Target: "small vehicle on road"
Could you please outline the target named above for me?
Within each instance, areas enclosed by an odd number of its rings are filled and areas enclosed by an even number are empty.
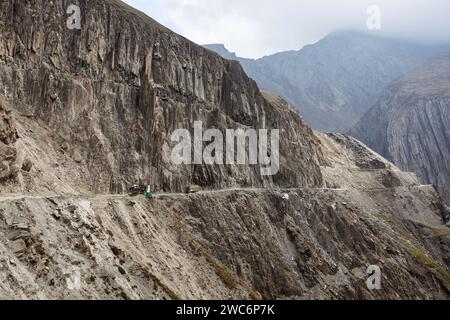
[[[148,187],[147,185],[138,185],[136,184],[131,186],[130,185],[129,190],[130,196],[136,196],[140,194],[142,194],[146,192]]]
[[[188,194],[191,194],[200,192],[202,190],[200,186],[196,185],[188,185],[186,188],[185,192]]]

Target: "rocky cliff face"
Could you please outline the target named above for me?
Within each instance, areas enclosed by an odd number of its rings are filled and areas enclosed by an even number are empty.
[[[416,172],[423,181],[435,185],[449,204],[450,202],[450,86],[450,56],[443,56],[434,59],[414,72],[402,78],[390,85],[384,97],[361,121],[351,132],[354,136],[360,139],[405,170]]]
[[[320,156],[311,131],[302,121],[291,121],[290,114],[271,107],[261,95],[255,83],[248,78],[238,63],[226,61],[164,28],[148,17],[132,14],[132,9],[116,1],[81,2],[82,30],[67,29],[66,1],[44,2],[6,1],[1,4],[2,19],[0,44],[0,57],[3,71],[1,81],[5,96],[15,101],[16,108],[21,114],[34,117],[55,133],[62,149],[84,170],[80,181],[86,189],[100,192],[123,191],[127,184],[140,180],[151,183],[155,190],[180,190],[191,181],[206,187],[281,185],[285,186],[321,184],[319,169],[316,163]],[[169,137],[177,129],[193,129],[193,120],[202,121],[205,128],[230,129],[251,127],[257,129],[285,128],[280,147],[281,158],[291,158],[297,161],[284,161],[279,174],[275,179],[266,179],[260,175],[259,167],[230,166],[219,169],[200,165],[182,169],[172,166],[170,156],[173,145]],[[303,137],[296,148],[292,148],[293,132]]]
[[[256,60],[240,58],[226,50],[222,45],[205,45],[209,49],[217,52],[226,58],[240,61],[246,71],[258,84],[262,88],[279,94],[287,99],[296,106],[309,125],[315,129],[327,132],[345,132],[352,128],[356,123],[379,99],[384,89],[389,83],[412,70],[440,51],[450,52],[450,47],[441,46],[426,46],[395,39],[390,39],[368,34],[347,31],[334,33],[329,35],[315,44],[309,45],[298,51],[287,51],[264,57]]]
[[[448,298],[450,289],[449,229],[443,224],[448,211],[433,188],[421,185],[413,174],[403,172],[356,140],[344,135],[315,134],[287,102],[272,94],[262,94],[237,63],[228,61],[171,32],[151,19],[118,1],[78,1],[82,15],[81,31],[67,29],[66,1],[9,1],[1,2],[0,45],[0,131],[2,168],[5,178],[0,180],[0,298],[102,298],[115,299],[260,298],[378,299]],[[170,135],[175,128],[192,128],[196,119],[213,128],[280,128],[280,172],[272,177],[261,177],[259,167],[209,165],[175,166],[170,159]],[[154,200],[130,196],[119,192],[135,180],[149,181],[156,193]],[[375,264],[382,269],[382,288],[372,291],[366,286],[367,267]],[[177,193],[188,181],[203,185],[203,191],[192,195]]]

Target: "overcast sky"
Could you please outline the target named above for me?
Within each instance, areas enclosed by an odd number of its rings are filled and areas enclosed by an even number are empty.
[[[450,0],[444,0],[124,0],[129,4],[143,11],[167,27],[199,44],[222,43],[231,51],[237,52],[239,56],[255,58],[285,50],[301,49],[305,44],[314,43],[327,34],[336,30],[349,29],[367,30],[367,21],[371,15],[366,12],[371,5],[378,5],[381,13],[381,30],[372,30],[371,32],[406,38],[412,38],[423,41],[450,42]]]

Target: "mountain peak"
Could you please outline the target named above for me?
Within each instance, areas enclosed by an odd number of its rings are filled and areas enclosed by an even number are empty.
[[[226,48],[224,44],[217,43],[219,44],[207,44],[203,45],[203,47],[211,51],[215,52],[221,56],[226,59],[233,60],[237,60],[238,58],[236,54],[237,53],[231,52]]]

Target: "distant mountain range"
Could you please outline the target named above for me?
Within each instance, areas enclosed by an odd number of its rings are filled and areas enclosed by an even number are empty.
[[[439,53],[450,51],[450,46],[429,46],[352,31],[334,33],[326,37],[315,44],[309,45],[298,51],[287,51],[264,57],[256,60],[241,58],[227,50],[224,45],[217,44],[203,46],[227,59],[238,60],[249,75],[264,89],[281,95],[298,108],[303,117],[313,128],[323,131],[338,131],[345,132],[352,128],[358,121],[380,98],[384,88],[394,80],[407,73]]]

